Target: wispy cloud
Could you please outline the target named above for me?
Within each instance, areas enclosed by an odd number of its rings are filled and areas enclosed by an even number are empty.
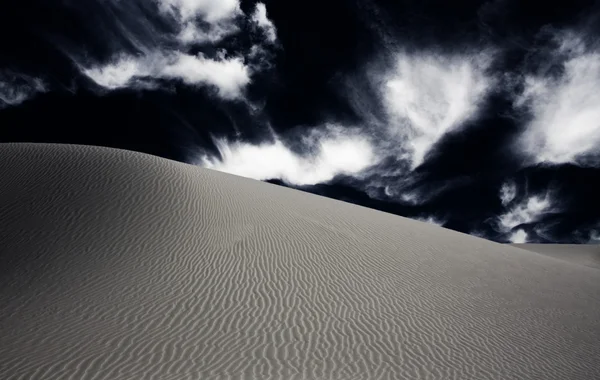
[[[532,196],[526,198],[503,214],[498,217],[499,226],[500,226],[502,230],[508,231],[520,225],[534,222],[539,220],[540,217],[545,213],[551,211],[551,203],[548,196]]]
[[[180,32],[176,39],[169,44],[141,47],[137,53],[124,51],[116,55],[108,62],[78,63],[83,74],[100,86],[110,90],[121,88],[142,86],[158,79],[164,80],[169,79],[178,80],[188,85],[216,89],[215,94],[222,99],[231,100],[243,98],[245,88],[252,82],[251,78],[253,73],[271,66],[261,61],[270,59],[262,44],[274,44],[277,38],[275,27],[268,18],[265,5],[259,2],[251,15],[246,16],[242,11],[238,0],[156,0],[161,14],[169,17],[170,22],[175,22]],[[219,42],[227,35],[240,32],[240,26],[244,19],[264,31],[263,42],[259,41],[248,48],[236,48],[232,51],[219,47]],[[210,50],[220,53],[208,55],[190,48],[200,43],[212,45]]]
[[[178,21],[180,33],[178,37],[181,42],[188,43],[202,43],[206,42],[215,43],[232,34],[236,33],[239,29],[236,23],[236,18],[243,15],[240,7],[239,0],[156,0],[159,5],[162,12],[172,16]]]
[[[241,13],[239,0],[156,0],[159,4],[161,9],[165,12],[175,13],[181,20],[186,21],[192,20],[199,17],[209,22],[216,22],[225,19],[230,19]]]
[[[558,164],[569,163],[585,165],[591,162],[600,163],[600,50],[590,46],[574,34],[566,32],[555,36],[557,46],[551,54],[551,63],[561,69],[559,74],[554,71],[547,70],[548,62],[540,62],[540,73],[524,75],[524,91],[516,98],[515,105],[518,109],[526,109],[531,113],[532,119],[519,141],[519,148],[537,163],[545,163]]]
[[[395,66],[384,76],[383,99],[389,115],[388,125],[390,134],[400,143],[409,155],[413,169],[422,164],[434,145],[447,134],[458,129],[466,122],[476,116],[480,105],[486,94],[492,87],[494,80],[485,73],[491,58],[490,53],[446,55],[429,52],[420,53],[397,53]]]
[[[144,77],[149,75],[152,70],[151,65],[152,60],[145,58],[137,58],[133,56],[121,56],[109,64],[93,66],[88,68],[82,68],[83,73],[91,79],[97,84],[108,89],[116,89],[128,86],[134,77]],[[144,63],[143,60],[148,60],[149,62]]]
[[[499,198],[505,211],[495,217],[484,222],[494,230],[485,232],[481,229],[477,230],[477,236],[512,243],[529,243],[541,240],[552,241],[549,231],[554,222],[548,222],[545,218],[549,215],[560,211],[555,191],[550,190],[533,194],[529,194],[526,190],[519,191],[516,184],[512,179],[502,184],[498,194]]]
[[[199,159],[197,163],[205,167],[258,180],[275,179],[280,179],[292,185],[309,185],[331,181],[336,175],[356,175],[375,163],[377,159],[374,151],[368,140],[358,136],[324,133],[318,138],[306,139],[304,146],[304,153],[295,152],[278,139],[274,141],[256,145],[240,142],[229,143],[223,140],[215,140],[222,158],[204,156]]]
[[[20,74],[9,71],[0,72],[0,109],[9,106],[15,106],[20,104],[26,100],[31,98],[38,93],[46,91],[46,86],[43,80],[29,76],[24,74]]]
[[[429,50],[396,52],[387,51],[367,63],[358,71],[348,77],[342,89],[342,95],[363,121],[359,133],[370,140],[382,164],[368,168],[369,176],[363,176],[354,184],[361,187],[371,198],[391,200],[414,206],[425,203],[449,188],[458,184],[465,179],[447,180],[424,188],[420,175],[415,170],[424,163],[436,144],[450,133],[457,133],[468,122],[476,118],[486,97],[493,89],[496,79],[487,69],[495,54],[487,50],[475,53],[446,53]]]
[[[534,195],[524,194],[520,199],[516,199],[517,190],[516,185],[512,182],[508,182],[502,185],[499,195],[503,205],[508,206],[512,201],[512,206],[508,207],[505,212],[496,218],[496,224],[499,231],[506,233],[512,231],[513,229],[522,225],[538,222],[544,215],[558,211],[558,207],[554,204],[553,191],[548,191]]]
[[[502,185],[500,190],[500,194],[499,194],[501,202],[503,206],[507,206],[508,204],[514,200],[517,194],[517,190],[516,183],[511,181],[512,182],[507,182]]]

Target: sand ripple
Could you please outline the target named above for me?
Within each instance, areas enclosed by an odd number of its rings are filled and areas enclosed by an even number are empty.
[[[60,379],[78,380],[157,379],[322,379],[332,380],[387,379],[600,379],[600,270],[572,264],[396,216],[300,192],[145,155],[112,149],[61,145],[2,144],[0,154],[0,378],[9,380]]]

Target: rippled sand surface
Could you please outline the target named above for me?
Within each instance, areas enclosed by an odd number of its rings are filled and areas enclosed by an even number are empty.
[[[535,252],[566,261],[575,264],[600,269],[600,244],[583,244],[579,245],[573,244],[513,244],[513,246]]]
[[[600,271],[389,214],[285,188],[129,151],[82,146],[35,144],[0,144],[0,379],[107,379],[304,379],[342,380],[407,379],[600,379]]]

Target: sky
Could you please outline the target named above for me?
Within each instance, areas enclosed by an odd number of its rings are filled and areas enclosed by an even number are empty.
[[[502,243],[600,243],[600,5],[593,1],[574,0],[549,3],[513,0],[463,1],[421,0],[385,1],[367,0],[291,1],[189,0],[27,0],[0,5],[0,142],[41,142],[86,144],[134,150],[305,191],[412,218]]]

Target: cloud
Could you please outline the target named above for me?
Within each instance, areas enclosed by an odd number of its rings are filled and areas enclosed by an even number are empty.
[[[545,70],[541,73],[525,75],[523,79],[524,88],[515,101],[515,106],[519,109],[527,109],[533,118],[519,140],[518,147],[536,163],[562,164],[567,163],[586,165],[593,161],[599,164],[600,144],[600,51],[589,47],[571,33],[565,33],[554,38],[558,45],[551,54],[554,65],[560,66],[561,72],[558,76],[555,71]],[[540,61],[539,65],[543,68],[549,63]]]
[[[427,223],[436,225],[442,227],[447,222],[443,220],[435,217],[436,216],[429,216],[427,217],[421,217],[413,218],[416,220]]]
[[[115,62],[105,65],[83,69],[83,73],[99,85],[108,89],[116,89],[131,86],[134,80],[147,78],[178,79],[189,85],[207,85],[216,88],[220,97],[226,99],[241,98],[244,87],[250,83],[250,72],[240,57],[230,58],[221,57],[216,59],[209,59],[200,54],[195,56],[176,52],[168,55],[156,54],[141,57],[125,56],[118,58]]]
[[[371,140],[381,160],[381,164],[369,168],[367,179],[354,183],[372,198],[390,200],[412,206],[423,205],[451,188],[466,182],[468,178],[454,178],[436,182],[427,182],[427,173],[417,171],[437,143],[450,133],[457,133],[468,122],[477,118],[487,94],[493,91],[497,79],[487,70],[494,57],[494,52],[487,50],[475,53],[448,53],[432,50],[397,51],[391,48],[363,65],[361,69],[348,77],[341,88],[341,96],[345,98],[361,120],[362,134]]]
[[[423,52],[413,54],[401,53],[396,55],[395,66],[384,77],[382,92],[389,119],[388,123],[389,133],[401,142],[411,161],[413,169],[422,164],[433,146],[445,135],[460,128],[464,123],[476,116],[480,105],[486,94],[494,84],[494,80],[485,73],[491,57],[490,53],[448,55]]]
[[[528,235],[523,229],[519,229],[511,234],[508,239],[510,243],[517,244],[523,244],[528,243]]]
[[[148,62],[144,64],[144,59],[132,56],[124,56],[117,58],[114,62],[104,65],[100,65],[88,68],[83,68],[82,72],[97,84],[111,90],[128,86],[134,77],[144,77],[150,75],[151,68]]]
[[[274,141],[256,145],[241,142],[229,143],[223,140],[215,140],[222,159],[204,156],[196,163],[204,167],[259,180],[274,179],[279,179],[293,185],[310,185],[331,181],[336,175],[355,175],[366,169],[377,161],[373,148],[368,141],[359,136],[328,135],[317,139],[313,138],[311,146],[306,146],[306,150],[311,153],[300,154],[293,151],[278,139]]]
[[[507,182],[502,185],[502,186],[500,190],[500,198],[503,206],[506,206],[515,199],[517,192],[517,190],[516,183],[512,182]]]
[[[272,21],[268,19],[267,14],[266,6],[262,3],[258,3],[255,8],[255,10],[252,15],[251,19],[259,28],[263,30],[266,35],[269,42],[273,43],[277,40],[277,36],[276,29]]]
[[[208,84],[217,88],[221,97],[227,99],[233,99],[241,97],[243,88],[250,83],[250,76],[249,69],[244,63],[243,59],[239,57],[231,58],[221,58],[217,60],[207,59],[201,55],[195,56],[183,54],[177,54],[173,62],[164,66],[160,71],[159,75],[166,78],[182,79],[185,83],[192,85],[203,84]]]
[[[485,221],[495,231],[489,231],[487,238],[493,237],[494,240],[507,241],[514,243],[523,243],[537,241],[553,241],[550,231],[556,224],[556,220],[548,219],[549,215],[562,211],[557,204],[559,198],[556,189],[550,188],[545,191],[532,194],[528,193],[526,183],[524,191],[520,191],[513,180],[509,180],[501,185],[498,195],[505,211],[492,219]]]
[[[74,54],[74,59],[83,74],[100,86],[108,90],[130,87],[136,88],[150,85],[159,86],[161,80],[177,80],[191,86],[199,86],[214,89],[217,96],[226,100],[238,100],[244,98],[245,88],[252,83],[251,77],[255,73],[272,67],[268,61],[273,57],[269,53],[267,45],[272,47],[277,40],[275,25],[268,19],[266,7],[262,2],[257,4],[252,14],[246,15],[241,11],[239,0],[155,0],[159,7],[159,17],[180,32],[176,36],[160,32],[160,28],[152,29],[154,33],[163,33],[147,40],[156,42],[141,45],[132,40],[132,45],[137,46],[136,52],[123,49],[106,62],[85,62]],[[259,36],[252,35],[250,43],[226,47],[219,47],[222,39],[230,34],[242,32],[244,28],[259,28],[265,32]],[[125,38],[130,34],[126,31],[122,31]],[[115,11],[126,11],[118,7]]]
[[[197,18],[201,18],[210,23],[214,23],[223,20],[230,19],[241,13],[239,0],[157,0],[162,11],[176,14],[181,20],[186,21],[192,20]]]
[[[556,211],[551,202],[550,193],[545,193],[547,194],[530,196],[526,197],[497,218],[497,225],[502,232],[508,232],[517,227],[524,224],[534,223],[540,220],[542,216],[548,213]]]
[[[186,22],[181,25],[178,40],[185,44],[201,44],[206,43],[213,44],[217,44],[225,38],[240,31],[238,27],[232,20],[227,22],[221,22],[214,24],[209,24],[206,26],[202,27],[192,22]]]
[[[216,43],[226,37],[239,31],[236,21],[237,17],[242,15],[239,0],[157,0],[160,8],[162,12],[174,17],[179,24],[180,32],[178,36],[179,40],[185,43]]]
[[[9,106],[15,106],[20,104],[26,100],[31,98],[38,93],[46,91],[46,86],[43,80],[23,74],[14,73],[10,71],[0,72],[0,109]]]

